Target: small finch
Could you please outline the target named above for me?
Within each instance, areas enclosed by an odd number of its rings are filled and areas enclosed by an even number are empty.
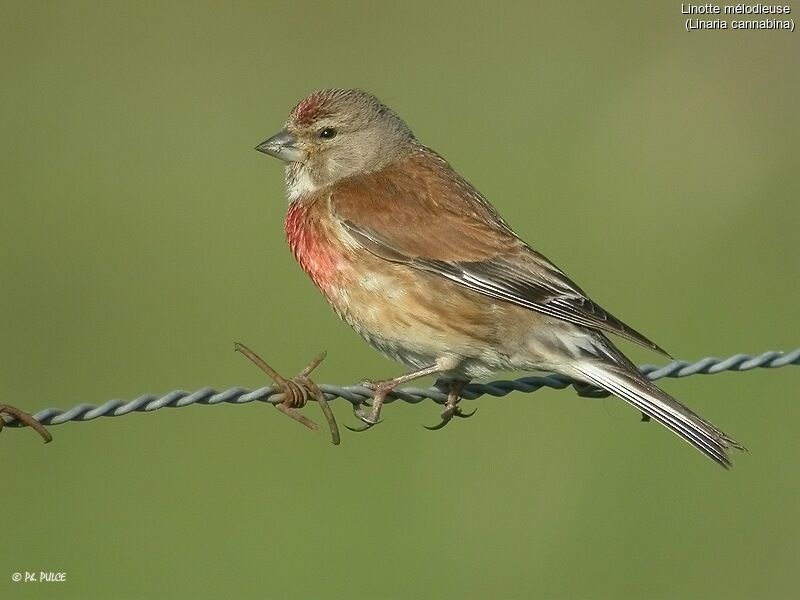
[[[457,405],[466,382],[500,371],[552,371],[595,385],[628,402],[646,416],[659,422],[722,466],[731,467],[728,449],[742,446],[649,381],[607,338],[609,332],[665,354],[658,346],[596,304],[555,265],[519,238],[486,199],[439,155],[418,141],[404,121],[372,95],[360,90],[331,89],[314,92],[292,110],[283,130],[255,148],[285,162],[289,205],[284,228],[291,251],[337,314],[382,354],[410,366],[411,372],[389,380],[364,382],[376,393],[370,410],[354,409],[365,429],[377,423],[386,395],[397,386],[423,376],[438,375],[452,382],[438,429],[455,417],[465,417]]]

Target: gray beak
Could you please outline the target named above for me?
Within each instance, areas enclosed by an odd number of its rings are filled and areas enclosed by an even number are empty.
[[[305,152],[296,147],[296,138],[285,129],[267,140],[258,145],[255,149],[259,151],[287,162],[302,162],[306,157]]]

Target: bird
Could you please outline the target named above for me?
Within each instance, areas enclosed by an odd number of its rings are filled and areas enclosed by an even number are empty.
[[[357,89],[321,89],[302,99],[290,112],[282,130],[256,146],[256,150],[284,161],[288,206],[283,226],[290,251],[338,316],[383,355],[405,364],[411,370],[394,378],[361,382],[375,393],[370,407],[353,406],[363,431],[378,423],[386,396],[399,385],[429,375],[448,382],[448,395],[437,430],[456,417],[467,417],[458,404],[465,385],[473,379],[484,379],[499,371],[554,372],[602,389],[632,405],[647,419],[656,420],[724,468],[732,467],[730,450],[745,447],[648,380],[610,340],[612,334],[666,355],[664,350],[600,306],[552,262],[521,239],[486,198],[437,153],[419,141],[405,121],[370,92]]]

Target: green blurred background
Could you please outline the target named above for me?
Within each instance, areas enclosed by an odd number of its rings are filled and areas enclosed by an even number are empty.
[[[681,359],[800,347],[798,240],[800,61],[797,34],[782,32],[684,31],[679,2],[570,2],[497,4],[470,0],[450,3],[266,2],[3,2],[0,11],[2,158],[0,399],[33,411],[168,390],[266,384],[259,372],[232,349],[233,340],[243,340],[288,375],[299,370],[318,350],[329,350],[317,381],[341,384],[398,374],[403,367],[380,357],[335,317],[290,256],[281,233],[285,204],[281,166],[252,148],[279,129],[291,106],[314,88],[358,86],[375,92],[492,200],[520,235],[553,259],[596,298]],[[346,431],[338,449],[262,404],[189,408],[51,427],[56,440],[47,447],[29,430],[2,433],[0,598],[797,598],[800,577],[798,368],[667,381],[663,386],[751,448],[727,473],[658,426],[639,424],[638,415],[617,399],[591,400],[556,391],[476,401],[478,416],[433,434],[420,425],[436,423],[439,408],[432,404],[387,406],[384,425],[360,436]],[[67,583],[11,583],[13,571],[66,571]],[[660,358],[623,343],[639,363]],[[334,403],[341,422],[353,423],[348,404]]]

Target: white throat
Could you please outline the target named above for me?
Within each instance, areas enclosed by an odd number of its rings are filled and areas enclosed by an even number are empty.
[[[299,164],[287,166],[286,175],[286,182],[287,196],[290,203],[304,196],[315,192],[319,187],[312,179],[307,168]]]

